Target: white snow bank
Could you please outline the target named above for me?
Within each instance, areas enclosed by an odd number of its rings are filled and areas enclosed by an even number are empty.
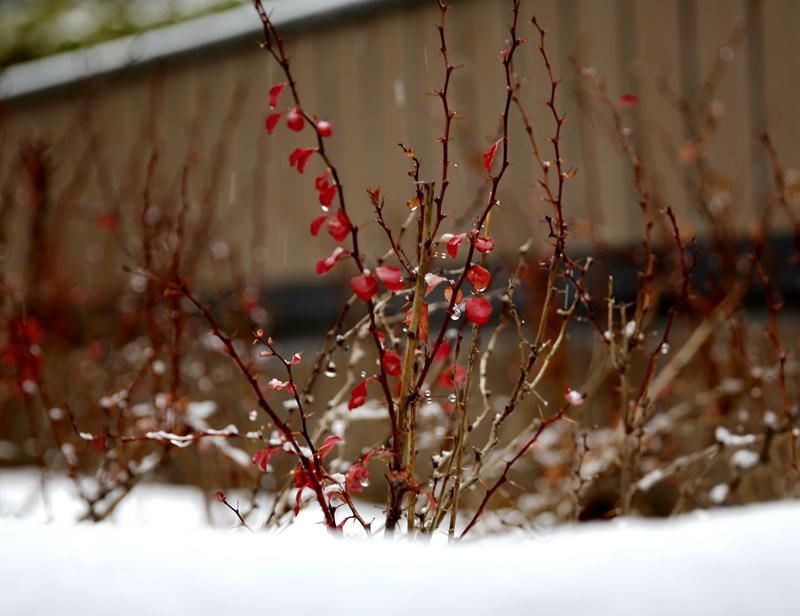
[[[65,527],[15,520],[0,520],[0,580],[2,613],[31,615],[112,614],[190,614],[194,616],[250,613],[347,614],[489,614],[632,615],[717,614],[729,616],[760,614],[800,614],[795,567],[800,549],[800,504],[787,502],[684,516],[672,521],[632,521],[567,528],[523,541],[519,537],[468,542],[456,547],[413,545],[401,543],[336,540],[302,528],[279,535],[213,531],[209,529],[122,528],[109,525]]]

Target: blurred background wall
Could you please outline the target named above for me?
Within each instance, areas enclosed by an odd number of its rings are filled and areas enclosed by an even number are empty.
[[[0,77],[2,120],[1,176],[6,234],[5,269],[23,285],[32,253],[43,250],[79,285],[76,295],[101,301],[127,283],[119,268],[142,263],[137,239],[141,226],[175,214],[183,198],[190,203],[190,251],[200,264],[194,279],[208,289],[239,284],[317,286],[313,263],[330,252],[332,242],[310,238],[308,224],[320,211],[311,179],[324,169],[313,159],[304,177],[288,167],[288,153],[297,146],[312,145],[309,135],[289,132],[283,125],[270,137],[264,130],[269,85],[282,79],[258,45],[261,27],[249,2],[217,11],[131,37],[7,67]],[[687,233],[703,234],[703,217],[686,183],[693,156],[678,100],[696,107],[706,98],[720,125],[706,146],[713,161],[712,187],[735,233],[747,233],[771,188],[767,160],[757,134],[768,129],[794,183],[800,150],[800,86],[796,80],[800,43],[800,2],[786,0],[523,0],[523,15],[535,14],[548,31],[547,45],[561,83],[558,102],[568,119],[563,144],[567,166],[578,170],[565,195],[573,246],[596,244],[624,247],[640,241],[642,225],[629,167],[616,146],[605,117],[578,71],[588,70],[604,81],[611,100],[635,92],[639,103],[623,110],[663,205],[672,205]],[[441,106],[429,93],[441,86],[443,74],[436,29],[439,13],[435,2],[363,0],[280,0],[268,4],[284,33],[306,111],[334,122],[331,153],[339,164],[354,220],[384,250],[366,195],[367,187],[382,186],[388,218],[397,224],[405,218],[412,189],[399,142],[414,148],[422,162],[422,177],[436,179],[440,172]],[[452,61],[463,66],[454,76],[450,103],[462,116],[454,127],[452,182],[448,198],[452,221],[469,220],[471,204],[482,195],[481,153],[496,137],[504,92],[499,54],[506,38],[510,3],[505,0],[454,0],[448,13],[447,36]],[[532,236],[544,248],[547,208],[536,185],[538,175],[519,117],[512,115],[511,170],[500,196],[504,207],[492,222],[498,243],[508,249]],[[58,244],[32,247],[33,210],[25,202],[20,160],[31,143],[46,153],[48,210],[45,224],[57,229]],[[540,145],[553,133],[552,120],[542,104],[550,89],[535,43],[535,31],[526,22],[521,31],[531,42],[518,54],[517,72],[526,79],[521,95],[531,112]],[[149,220],[142,223],[145,187],[150,192]],[[84,10],[100,10],[87,1]]]

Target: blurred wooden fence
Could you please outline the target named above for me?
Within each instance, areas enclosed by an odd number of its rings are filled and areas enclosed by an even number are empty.
[[[9,102],[4,127],[0,179],[13,180],[17,146],[33,136],[47,144],[51,169],[52,222],[60,230],[59,261],[86,280],[111,285],[122,263],[136,263],[138,247],[133,239],[119,240],[93,223],[106,212],[119,210],[123,227],[138,228],[150,152],[159,152],[151,186],[154,203],[166,216],[179,206],[181,170],[190,160],[187,197],[192,204],[192,237],[204,252],[231,253],[234,275],[272,281],[313,277],[314,262],[331,251],[332,240],[310,237],[307,224],[320,212],[312,180],[322,167],[313,159],[304,177],[288,167],[287,155],[297,145],[310,145],[310,135],[291,133],[282,126],[269,138],[263,129],[269,85],[281,78],[257,45],[258,33],[252,38],[113,76],[95,84],[82,84]],[[574,238],[620,244],[637,241],[642,229],[629,169],[597,115],[588,110],[596,104],[568,58],[602,76],[612,99],[630,91],[639,95],[639,104],[623,113],[637,129],[644,158],[664,201],[675,208],[683,225],[698,229],[702,222],[692,205],[679,155],[687,132],[682,118],[658,88],[662,80],[692,104],[702,95],[704,82],[718,59],[721,68],[714,106],[721,115],[719,131],[709,144],[733,223],[743,231],[753,222],[771,181],[757,132],[768,128],[787,168],[800,159],[800,84],[796,78],[800,44],[800,1],[784,0],[523,0],[523,34],[531,42],[520,50],[517,70],[527,78],[522,95],[531,110],[541,148],[553,129],[543,101],[548,86],[528,20],[532,14],[551,29],[546,39],[556,72],[563,78],[559,102],[568,119],[563,146],[568,165],[578,168],[577,178],[568,184],[566,200]],[[411,188],[399,142],[413,147],[422,161],[422,176],[437,180],[440,173],[439,147],[434,141],[442,126],[440,101],[426,94],[440,86],[443,75],[436,30],[438,10],[433,1],[374,8],[347,19],[293,28],[286,39],[306,110],[333,121],[332,155],[339,165],[355,223],[366,224],[365,234],[379,238],[364,189],[381,185],[392,221],[403,220]],[[454,0],[448,14],[447,33],[452,62],[465,65],[454,76],[451,102],[464,118],[455,124],[448,208],[456,221],[482,189],[481,153],[495,137],[504,91],[499,54],[507,34],[508,0]],[[500,196],[504,207],[493,220],[494,233],[505,241],[547,237],[542,219],[549,212],[536,187],[538,177],[518,116],[512,115],[511,170]],[[8,239],[11,263],[24,259],[29,211],[17,206],[11,214],[15,233]],[[207,281],[232,273],[218,265],[203,270]],[[739,40],[727,41],[742,22]]]

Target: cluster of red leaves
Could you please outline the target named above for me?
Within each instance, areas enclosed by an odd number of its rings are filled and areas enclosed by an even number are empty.
[[[398,291],[403,289],[404,285],[404,281],[402,271],[398,268],[394,266],[380,266],[375,269],[374,273],[366,272],[351,279],[351,287],[354,293],[365,301],[369,301],[378,291],[378,281],[384,284],[387,289],[391,291]]]

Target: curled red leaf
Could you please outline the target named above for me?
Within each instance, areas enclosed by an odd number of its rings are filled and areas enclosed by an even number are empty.
[[[315,187],[317,191],[321,191],[328,187],[330,183],[330,178],[332,177],[332,173],[330,168],[326,168],[326,170],[319,176],[315,180]]]
[[[329,207],[332,203],[338,191],[338,187],[335,185],[330,185],[332,186],[327,186],[320,190],[319,191],[319,201],[322,206]]]
[[[369,484],[370,476],[366,466],[363,461],[359,460],[347,470],[345,482],[346,491],[349,493],[360,493]]]
[[[317,451],[321,457],[325,457],[333,448],[336,445],[344,442],[344,438],[334,435],[328,435],[319,447]]]
[[[444,340],[437,348],[434,354],[434,361],[443,361],[447,359],[451,351],[451,347],[448,341]]]
[[[354,293],[366,301],[369,301],[375,294],[378,290],[378,285],[376,280],[370,274],[362,274],[351,279],[351,287]]]
[[[459,247],[463,241],[466,237],[466,233],[464,233],[454,235],[448,234],[443,235],[442,239],[447,240],[447,252],[451,258],[456,258]]]
[[[296,389],[294,385],[288,381],[282,381],[276,378],[272,378],[267,384],[269,388],[275,391],[281,391],[285,389],[294,395],[296,393]]]
[[[476,324],[481,325],[486,324],[489,320],[493,311],[491,304],[484,297],[478,297],[474,298],[471,298],[466,301],[466,313],[467,319]]]
[[[498,148],[503,139],[500,139],[492,144],[483,154],[484,163],[484,167],[487,173],[491,174],[491,170],[494,159]]]
[[[469,269],[467,275],[467,279],[477,291],[484,291],[489,287],[491,280],[491,275],[489,271],[480,265],[476,264]]]
[[[403,289],[404,285],[403,276],[401,269],[394,266],[379,266],[375,268],[375,273],[378,278],[389,290],[396,291]]]
[[[252,458],[253,463],[261,470],[266,473],[267,468],[270,459],[274,454],[281,450],[281,447],[277,446],[271,446],[260,450],[255,453]]]
[[[348,254],[341,246],[337,246],[329,256],[317,262],[316,267],[316,271],[318,275],[323,275],[329,272],[339,260]]]
[[[432,273],[425,274],[424,280],[427,286],[426,287],[425,296],[429,295],[438,285],[444,282],[450,282],[447,278],[442,277]]]
[[[349,235],[351,228],[351,224],[349,219],[343,210],[339,209],[336,214],[328,223],[328,233],[338,242],[343,241]]]
[[[275,85],[270,89],[269,94],[269,105],[270,109],[274,109],[277,107],[280,95],[284,88],[286,87],[287,83],[283,82]]]
[[[437,384],[445,388],[462,387],[466,383],[467,371],[463,365],[457,364],[442,371],[437,381]]]
[[[267,118],[265,123],[268,134],[272,134],[282,114],[280,111],[276,113],[270,114]]]
[[[351,396],[348,405],[348,410],[352,410],[361,406],[365,403],[367,396],[367,381],[363,381],[354,387],[351,391]]]
[[[381,363],[385,372],[391,376],[396,376],[400,375],[402,368],[400,355],[391,350],[385,350],[381,359]]]
[[[490,252],[494,249],[495,243],[493,239],[489,237],[476,237],[474,241],[475,246],[476,250],[482,253],[486,253]]]
[[[314,219],[313,219],[310,225],[310,231],[313,236],[317,236],[319,232],[321,227],[327,219],[328,215],[324,214]]]
[[[291,167],[296,167],[299,173],[303,173],[310,157],[317,151],[316,148],[297,148],[290,154],[289,161]]]

